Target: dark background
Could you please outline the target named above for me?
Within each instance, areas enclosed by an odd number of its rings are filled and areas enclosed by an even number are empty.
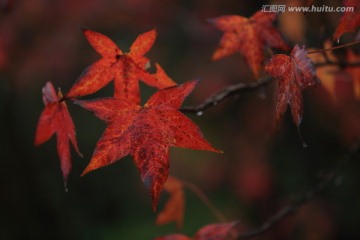
[[[206,19],[228,14],[236,14],[249,17],[268,1],[202,0],[196,1],[168,0],[74,1],[36,0],[18,1],[2,0],[0,4],[1,9],[0,22],[0,154],[0,239],[151,239],[157,236],[178,232],[174,224],[155,226],[155,215],[152,211],[150,198],[130,157],[126,157],[115,164],[95,171],[83,177],[79,176],[90,159],[97,140],[106,125],[84,110],[68,102],[68,107],[77,128],[78,145],[85,157],[80,159],[73,150],[73,169],[69,178],[69,192],[64,192],[55,138],[39,147],[33,145],[34,135],[38,118],[43,108],[41,89],[48,80],[66,92],[84,69],[99,58],[80,32],[80,26],[104,33],[116,42],[125,53],[137,35],[156,27],[159,37],[147,55],[153,63],[157,61],[178,84],[195,78],[203,79],[184,105],[199,103],[220,88],[233,83],[254,81],[252,74],[239,54],[213,62],[209,61],[222,33],[208,23]],[[254,93],[230,99],[207,111],[201,116],[189,115],[201,128],[205,136],[215,147],[224,150],[224,154],[182,149],[171,149],[171,174],[197,184],[224,213],[229,220],[240,219],[243,231],[256,227],[282,206],[311,189],[327,170],[332,168],[359,134],[360,113],[359,102],[352,93],[351,81],[339,86],[335,101],[322,86],[304,92],[305,110],[301,133],[308,147],[304,148],[288,111],[281,126],[275,128],[274,118],[276,82]],[[359,160],[348,162],[338,179],[312,201],[304,205],[296,215],[287,218],[260,239],[360,239],[358,224],[360,213]],[[302,43],[310,47],[322,48],[322,42],[331,36],[339,20],[340,13],[297,14],[288,13],[282,15],[277,23],[289,44]],[[184,229],[179,231],[191,236],[202,226],[218,221],[191,191],[186,190],[186,208]],[[112,84],[89,98],[112,95]],[[155,90],[142,85],[143,101]],[[353,39],[354,34],[346,34],[340,44]],[[168,194],[163,193],[158,209],[163,207]],[[314,1],[319,6],[331,4],[326,1]],[[288,1],[287,4],[302,4],[301,1]],[[340,1],[332,1],[331,5],[340,6]],[[341,57],[344,51],[340,49],[337,53]]]

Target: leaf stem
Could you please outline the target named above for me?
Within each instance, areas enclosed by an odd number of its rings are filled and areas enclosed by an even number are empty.
[[[360,40],[353,42],[346,44],[345,44],[338,46],[325,49],[316,50],[312,51],[310,51],[306,54],[308,54],[320,53],[333,50],[342,48],[347,47],[358,44],[360,43]]]
[[[194,184],[184,180],[180,180],[186,188],[192,191],[207,207],[217,219],[221,222],[225,222],[229,221],[227,219],[219,209],[217,208],[216,207],[202,190]]]

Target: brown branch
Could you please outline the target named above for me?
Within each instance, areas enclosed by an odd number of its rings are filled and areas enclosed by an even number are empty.
[[[215,207],[215,206],[202,190],[194,184],[183,180],[179,180],[183,183],[183,185],[194,193],[204,204],[220,222],[225,222],[229,221],[227,219],[219,209]]]
[[[206,99],[205,100],[204,102],[198,105],[191,107],[185,107],[181,109],[182,112],[187,113],[195,113],[198,115],[202,115],[202,112],[212,107],[216,106],[221,102],[226,99],[232,96],[238,95],[256,90],[261,87],[271,82],[273,78],[269,77],[271,76],[267,76],[255,82],[247,83],[240,83],[228,86],[215,93],[215,94]]]
[[[347,162],[356,158],[360,152],[360,142],[357,142],[349,151],[349,152],[342,157],[335,169],[330,172],[315,185],[313,189],[304,194],[301,198],[282,208],[265,222],[259,226],[259,227],[244,233],[240,233],[233,239],[239,240],[244,239],[248,239],[257,236],[261,235],[268,231],[278,223],[286,217],[296,212],[298,209],[311,200],[318,194],[324,190],[326,186],[328,186],[335,178],[339,176],[342,169]]]

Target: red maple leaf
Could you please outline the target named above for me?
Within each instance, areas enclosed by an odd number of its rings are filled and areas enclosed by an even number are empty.
[[[151,97],[143,107],[133,102],[115,98],[105,98],[97,100],[81,101],[75,101],[75,103],[92,112],[99,118],[103,120],[107,123],[107,128],[96,145],[91,161],[84,171],[82,175],[96,169],[113,163],[129,154],[133,156],[135,164],[140,172],[142,180],[150,192],[152,200],[153,209],[155,210],[161,192],[168,176],[169,168],[169,147],[172,146],[220,152],[214,148],[205,140],[197,126],[189,119],[178,110],[184,99],[193,89],[196,85],[196,81],[192,81],[184,84],[159,90]]]
[[[344,33],[349,32],[355,31],[360,25],[360,13],[359,15],[360,7],[360,1],[358,0],[344,0],[343,3],[344,7],[353,7],[353,11],[345,12],[342,16],[333,36],[333,39],[339,39]]]
[[[67,184],[67,179],[72,167],[71,160],[70,146],[69,141],[71,142],[74,148],[78,154],[82,157],[82,155],[78,149],[76,137],[74,124],[71,117],[69,113],[65,102],[59,102],[59,99],[63,96],[59,90],[58,96],[51,82],[47,82],[43,89],[42,88],[43,101],[45,105],[45,108],[41,114],[38,122],[35,137],[35,146],[39,145],[47,141],[56,133],[57,139],[57,149],[58,155],[60,159],[64,182],[65,189],[67,190],[66,186]]]
[[[123,53],[111,39],[100,33],[83,28],[83,32],[90,44],[103,58],[94,63],[86,69],[84,71],[79,78],[71,88],[64,98],[74,98],[91,94],[102,88],[114,79],[114,97],[130,100],[140,104],[139,79],[152,87],[162,88],[176,85],[171,79],[162,79],[156,78],[156,74],[151,74],[144,70],[149,60],[143,55],[151,49],[156,37],[156,31],[152,30],[139,35],[131,46],[129,53]]]
[[[197,232],[193,238],[189,238],[188,236],[181,234],[175,234],[156,238],[155,240],[192,240],[190,239],[197,240],[223,240],[227,239],[227,237],[231,232],[231,230],[239,223],[235,221],[236,222],[231,222],[219,224],[211,224],[203,227],[198,231]]]
[[[258,76],[261,65],[264,59],[264,50],[266,46],[278,48],[284,50],[289,50],[289,48],[282,38],[279,32],[272,24],[277,15],[274,13],[270,13],[258,11],[252,17],[248,18],[236,15],[229,15],[223,16],[210,20],[217,28],[224,32],[219,44],[219,46],[214,53],[212,57],[213,60],[217,60],[224,57],[232,54],[236,52],[240,52],[244,56],[247,63],[255,75]]]
[[[291,109],[293,120],[298,128],[302,119],[303,107],[302,90],[311,86],[315,86],[318,82],[315,73],[315,68],[311,60],[307,57],[307,53],[304,46],[301,49],[297,44],[293,49],[290,56],[282,54],[275,55],[265,64],[265,70],[272,76],[279,79],[279,87],[276,108],[276,120],[278,124],[289,104]]]
[[[175,221],[178,229],[182,228],[184,215],[185,202],[183,186],[182,182],[178,179],[170,175],[164,185],[164,190],[168,192],[171,195],[165,205],[164,209],[157,215],[156,221],[156,225],[163,225]]]

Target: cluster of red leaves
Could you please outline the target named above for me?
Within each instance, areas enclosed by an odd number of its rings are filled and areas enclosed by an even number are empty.
[[[283,41],[279,32],[272,24],[276,17],[276,13],[268,13],[259,11],[249,18],[234,15],[218,17],[212,21],[216,27],[225,32],[220,42],[219,46],[213,55],[213,61],[238,51],[244,55],[246,61],[256,76],[259,75],[260,68],[264,59],[264,50],[266,46],[275,47],[284,50],[289,50],[288,45]],[[265,70],[272,76],[279,79],[279,88],[276,109],[276,121],[279,122],[287,108],[288,103],[290,105],[294,123],[299,127],[302,117],[303,107],[301,91],[305,88],[316,85],[315,74],[315,69],[305,50],[295,46],[292,51],[290,56],[282,54],[273,56],[265,65]]]
[[[179,147],[220,152],[209,144],[202,135],[200,129],[188,118],[179,111],[180,106],[196,85],[196,80],[178,85],[168,77],[159,64],[155,64],[157,72],[151,73],[146,70],[150,60],[145,55],[151,48],[156,38],[156,31],[152,30],[139,35],[132,45],[128,53],[124,53],[111,39],[100,33],[85,29],[83,33],[92,47],[103,57],[87,68],[63,98],[61,92],[57,96],[51,83],[47,83],[43,90],[44,110],[40,116],[35,137],[35,145],[41,144],[50,139],[53,134],[57,133],[57,147],[65,184],[71,168],[70,141],[80,156],[75,135],[75,128],[64,101],[70,99],[102,120],[106,122],[107,127],[96,145],[92,158],[82,175],[94,170],[111,164],[128,155],[132,155],[134,162],[140,173],[142,180],[149,191],[152,199],[152,206],[155,211],[162,188],[171,193],[163,211],[158,215],[156,223],[160,225],[173,221],[181,228],[184,214],[184,196],[182,183],[173,178],[169,178],[169,147]],[[264,53],[267,47],[273,47],[286,51],[291,50],[273,24],[277,14],[259,11],[249,18],[233,15],[218,17],[210,21],[224,33],[219,45],[212,58],[216,60],[237,52],[241,53],[255,76],[259,77],[265,57]],[[301,122],[303,109],[302,92],[305,88],[314,86],[318,83],[315,73],[314,65],[308,57],[305,48],[295,45],[290,55],[278,54],[271,57],[265,65],[265,71],[279,81],[276,110],[276,121],[280,122],[289,104],[294,122],[298,128]],[[230,234],[236,222],[208,225],[200,229],[193,238],[178,234],[157,238],[157,240],[203,240],[208,239],[221,240]],[[354,13],[344,13],[333,37],[338,38],[346,32],[355,30],[359,24],[359,16],[356,12],[359,8],[359,2],[354,0],[345,0],[343,5],[356,7]],[[107,85],[114,79],[114,97],[91,100],[76,100],[76,98],[92,94]],[[140,106],[140,97],[139,80],[148,85],[160,89],[152,95],[144,106]],[[351,74],[358,75],[358,70],[348,70]],[[349,53],[349,61],[356,58]]]
[[[151,194],[153,208],[155,211],[160,194],[169,174],[169,147],[173,146],[187,148],[220,152],[211,146],[202,135],[199,128],[188,118],[178,110],[185,98],[195,87],[197,81],[191,81],[181,85],[176,85],[166,74],[160,65],[156,64],[157,71],[154,75],[144,70],[149,61],[144,55],[152,46],[156,37],[155,29],[139,35],[130,48],[130,53],[123,53],[114,42],[104,35],[90,30],[82,30],[92,47],[103,57],[84,71],[66,95],[60,99],[53,93],[48,84],[44,91],[45,109],[39,120],[35,143],[37,145],[44,142],[50,138],[53,132],[58,132],[58,153],[60,157],[65,183],[69,173],[71,164],[69,146],[67,136],[71,140],[76,149],[75,128],[66,107],[64,100],[91,94],[102,88],[114,78],[115,91],[114,97],[91,100],[75,100],[75,103],[92,112],[107,123],[107,127],[97,143],[92,157],[89,164],[84,171],[82,175],[98,168],[106,166],[115,162],[129,154],[133,156],[135,164],[139,170],[142,179]],[[139,79],[149,85],[160,89],[147,102],[143,107],[139,105],[140,101]]]

